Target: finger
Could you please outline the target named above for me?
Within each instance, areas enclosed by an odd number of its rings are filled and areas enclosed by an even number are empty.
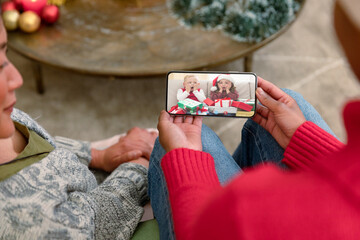
[[[272,83],[263,79],[260,77],[258,77],[258,87],[262,88],[263,90],[273,98],[277,100],[287,95],[287,94],[278,87]]]
[[[193,122],[194,125],[201,127],[202,125],[203,117],[199,116],[195,116]]]
[[[252,120],[257,123],[265,129],[267,130],[266,127],[267,119],[262,116],[259,114],[255,114],[253,118],[252,116]]]
[[[161,129],[163,128],[165,128],[163,127],[167,125],[167,122],[173,122],[173,118],[164,110],[163,109],[160,113],[157,126],[158,131],[161,132]]]
[[[269,109],[274,112],[277,112],[280,104],[278,101],[273,98],[268,94],[260,87],[258,87],[256,91],[256,95],[258,99],[263,105]]]
[[[256,112],[265,118],[268,118],[269,112],[270,112],[268,108],[267,108],[262,105],[259,105],[258,103],[256,110]]]
[[[139,150],[132,150],[134,151],[130,151],[123,154],[116,159],[117,162],[122,163],[123,163],[140,158],[142,156],[142,152]]]
[[[120,137],[118,140],[119,143],[121,141],[127,136],[125,135],[121,136]]]
[[[193,122],[193,116],[186,116],[184,120],[184,123],[188,123],[192,124]]]
[[[150,143],[149,142],[146,146],[146,147],[141,148],[142,150],[142,156],[149,160],[154,146],[154,142]]]
[[[170,119],[170,115],[164,110],[163,109],[160,113],[158,121],[160,122],[161,121],[169,121]]]
[[[182,116],[176,116],[174,119],[174,123],[182,123],[184,121],[184,117]]]
[[[156,131],[151,131],[150,133],[153,138],[154,136],[154,138],[158,137],[159,133]]]

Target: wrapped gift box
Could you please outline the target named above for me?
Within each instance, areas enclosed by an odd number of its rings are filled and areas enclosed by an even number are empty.
[[[215,106],[218,107],[231,107],[232,101],[230,98],[226,98],[222,99],[216,99],[215,102]]]
[[[255,104],[255,99],[238,99],[239,102],[242,102],[252,106],[251,112],[252,111],[256,110],[255,109],[255,106],[256,102]]]
[[[197,108],[196,111],[196,115],[207,115],[208,113],[208,107],[204,107],[204,106],[201,108]]]
[[[203,103],[190,99],[184,99],[186,100],[179,101],[178,104],[179,108],[181,108],[191,113],[195,113],[197,110],[198,109],[202,109],[203,105]]]
[[[253,107],[254,106],[249,105],[249,104],[238,101],[233,101],[232,106],[244,111],[251,111]]]
[[[211,106],[215,105],[214,104],[214,101],[210,100],[212,99],[207,98],[203,101],[206,105]]]

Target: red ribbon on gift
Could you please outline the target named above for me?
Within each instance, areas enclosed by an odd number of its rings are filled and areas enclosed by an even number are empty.
[[[169,113],[173,113],[171,112],[176,111],[175,114],[186,114],[186,111],[183,109],[178,107],[178,105],[176,105],[172,107],[171,108],[169,111]]]
[[[198,106],[196,109],[196,115],[200,114],[198,113],[200,110],[201,114],[202,112],[206,112],[207,110],[207,108],[206,110],[204,106],[200,109]]]
[[[215,104],[219,102],[220,102],[220,107],[223,107],[222,102],[224,100],[233,100],[230,98],[225,98],[221,99],[217,99],[215,100]],[[230,103],[229,106],[231,105]]]
[[[173,111],[178,109],[178,105],[174,105],[176,106],[172,106],[169,111],[171,113]]]

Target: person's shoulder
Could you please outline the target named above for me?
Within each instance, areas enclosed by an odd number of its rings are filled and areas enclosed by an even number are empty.
[[[23,111],[16,108],[14,108],[12,113],[11,116],[12,120],[21,124],[25,126],[29,129],[34,131],[39,135],[49,142],[51,145],[55,146],[55,143],[53,139],[49,133],[34,119],[28,114]]]

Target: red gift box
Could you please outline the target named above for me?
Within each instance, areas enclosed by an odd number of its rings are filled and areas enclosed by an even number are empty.
[[[250,105],[242,102],[233,101],[232,103],[232,107],[233,106],[237,108],[239,108],[243,110],[248,111],[248,112],[252,110],[253,106]]]
[[[210,106],[214,105],[214,101],[210,100],[212,99],[206,98],[203,102],[209,106]]]

